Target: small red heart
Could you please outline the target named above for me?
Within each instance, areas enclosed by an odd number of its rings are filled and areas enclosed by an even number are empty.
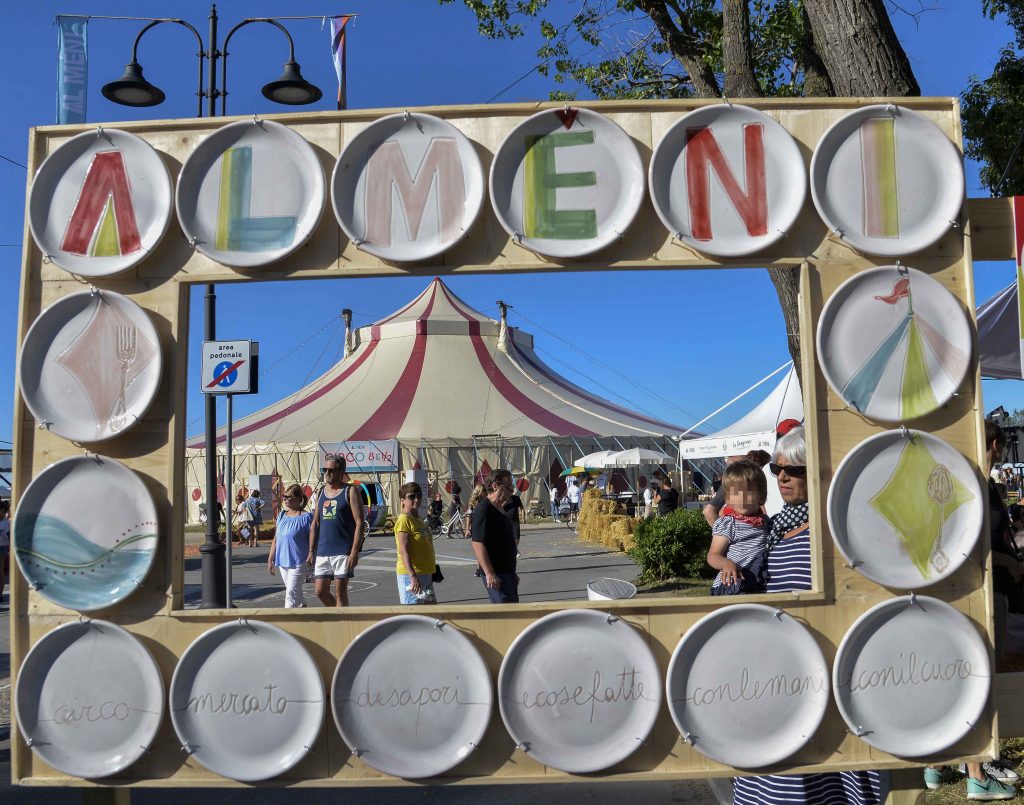
[[[559,110],[555,110],[555,114],[559,117],[565,129],[570,129],[574,123],[579,110],[571,108],[566,108]]]

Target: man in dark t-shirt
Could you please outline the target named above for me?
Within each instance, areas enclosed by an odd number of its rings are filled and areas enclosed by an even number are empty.
[[[517,558],[521,532],[521,519],[525,511],[522,501],[519,495],[513,493],[508,498],[503,505],[503,510],[511,525],[514,539],[517,549]]]
[[[670,479],[664,478],[662,481],[661,488],[658,492],[655,498],[655,503],[657,504],[659,516],[663,516],[668,514],[677,509],[679,504],[679,492],[672,487]]]
[[[510,471],[498,469],[492,472],[484,482],[486,497],[479,502],[472,512],[472,548],[483,574],[483,580],[491,603],[518,603],[518,577],[516,573],[516,546],[511,524],[503,509],[505,502],[513,493],[513,483]]]

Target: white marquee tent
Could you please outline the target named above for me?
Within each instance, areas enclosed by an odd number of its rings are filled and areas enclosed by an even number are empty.
[[[775,433],[778,423],[787,419],[803,421],[804,413],[799,381],[794,367],[791,363],[781,382],[753,410],[730,425],[704,437],[684,440],[680,444],[681,459],[695,461],[743,454],[751,450],[764,450],[770,453],[774,450],[776,437]]]

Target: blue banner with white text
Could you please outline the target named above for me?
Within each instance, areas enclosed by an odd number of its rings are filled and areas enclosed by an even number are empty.
[[[88,65],[87,28],[88,18],[79,16],[57,16],[57,23],[59,32],[58,53],[57,124],[85,123],[86,119]]]

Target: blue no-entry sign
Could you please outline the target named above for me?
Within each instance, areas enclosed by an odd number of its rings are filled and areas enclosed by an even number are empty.
[[[250,392],[252,342],[248,340],[233,340],[229,341],[208,341],[203,344],[201,382],[203,394],[242,394]]]

